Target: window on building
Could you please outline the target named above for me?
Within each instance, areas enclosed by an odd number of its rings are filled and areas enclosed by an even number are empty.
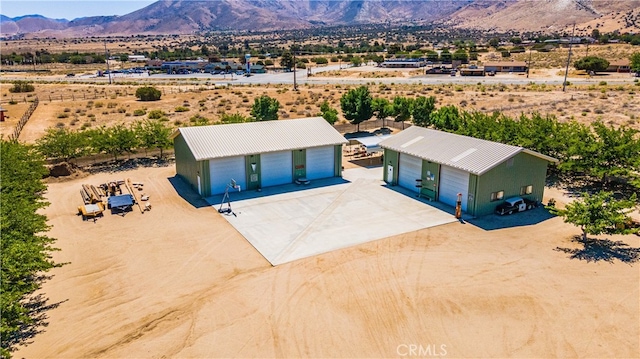
[[[499,191],[495,192],[492,192],[491,195],[491,201],[495,201],[502,200],[504,197],[504,191]]]
[[[506,163],[506,167],[512,167],[514,163],[514,158],[511,158],[507,160]]]
[[[522,186],[520,190],[520,195],[527,195],[532,193],[532,189],[533,187],[532,185],[528,185],[526,186]]]

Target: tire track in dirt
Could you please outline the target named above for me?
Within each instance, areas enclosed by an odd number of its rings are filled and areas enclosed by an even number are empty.
[[[193,321],[193,313],[195,313],[215,296],[228,289],[234,286],[234,281],[240,281],[270,268],[263,265],[240,272],[233,272],[217,281],[219,283],[195,293],[189,294],[180,303],[158,313],[152,314],[134,323],[123,326],[113,331],[115,334],[124,331],[125,333],[112,343],[86,353],[83,357],[108,357],[109,353],[126,345],[144,336],[150,335],[157,329],[162,329],[162,332],[175,328],[187,320]],[[174,352],[178,353],[189,341],[185,338],[182,343],[181,347]]]

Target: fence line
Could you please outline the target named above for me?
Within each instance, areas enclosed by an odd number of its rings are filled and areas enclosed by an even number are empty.
[[[23,115],[17,124],[12,135],[8,136],[12,140],[17,140],[23,128],[37,107],[39,103],[39,99],[36,97],[25,113]]]
[[[360,123],[359,127],[360,131],[367,130],[375,129],[385,127],[389,127],[397,129],[405,129],[412,126],[412,124],[408,122],[396,122],[392,120],[385,120],[383,125],[383,121],[379,119],[372,119]],[[333,126],[338,132],[342,133],[355,132],[356,130],[356,125],[350,124],[337,124]]]

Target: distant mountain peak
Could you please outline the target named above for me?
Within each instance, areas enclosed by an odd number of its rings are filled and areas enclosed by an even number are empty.
[[[0,16],[0,31],[4,36],[29,33],[38,33],[61,37],[146,34],[174,34],[221,30],[251,30],[262,31],[327,26],[381,23],[399,24],[412,22],[427,23],[437,22],[452,27],[492,30],[541,31],[551,28],[563,28],[572,23],[585,23],[599,18],[605,14],[636,11],[640,6],[640,0],[420,0],[226,0],[206,1],[184,0],[161,0],[123,16],[104,16],[84,17],[71,20],[46,18],[40,15],[27,15],[14,18]]]

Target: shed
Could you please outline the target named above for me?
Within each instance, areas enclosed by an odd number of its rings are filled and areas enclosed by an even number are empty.
[[[174,142],[177,174],[180,176],[204,197],[223,193],[232,179],[243,189],[255,189],[291,183],[300,178],[305,178],[310,180],[342,176],[342,145],[347,143],[346,139],[321,117],[310,118],[178,128],[172,136]]]
[[[381,142],[380,146],[384,149],[384,180],[391,185],[398,185],[415,191],[425,197],[455,206],[459,193],[462,197],[462,211],[474,216],[480,216],[492,213],[497,205],[512,196],[519,196],[538,201],[542,201],[548,162],[556,163],[557,159],[520,147],[503,144],[421,127],[413,126]]]
[[[487,72],[527,72],[528,66],[526,62],[520,61],[507,61],[505,62],[487,62],[484,66],[484,71]]]

